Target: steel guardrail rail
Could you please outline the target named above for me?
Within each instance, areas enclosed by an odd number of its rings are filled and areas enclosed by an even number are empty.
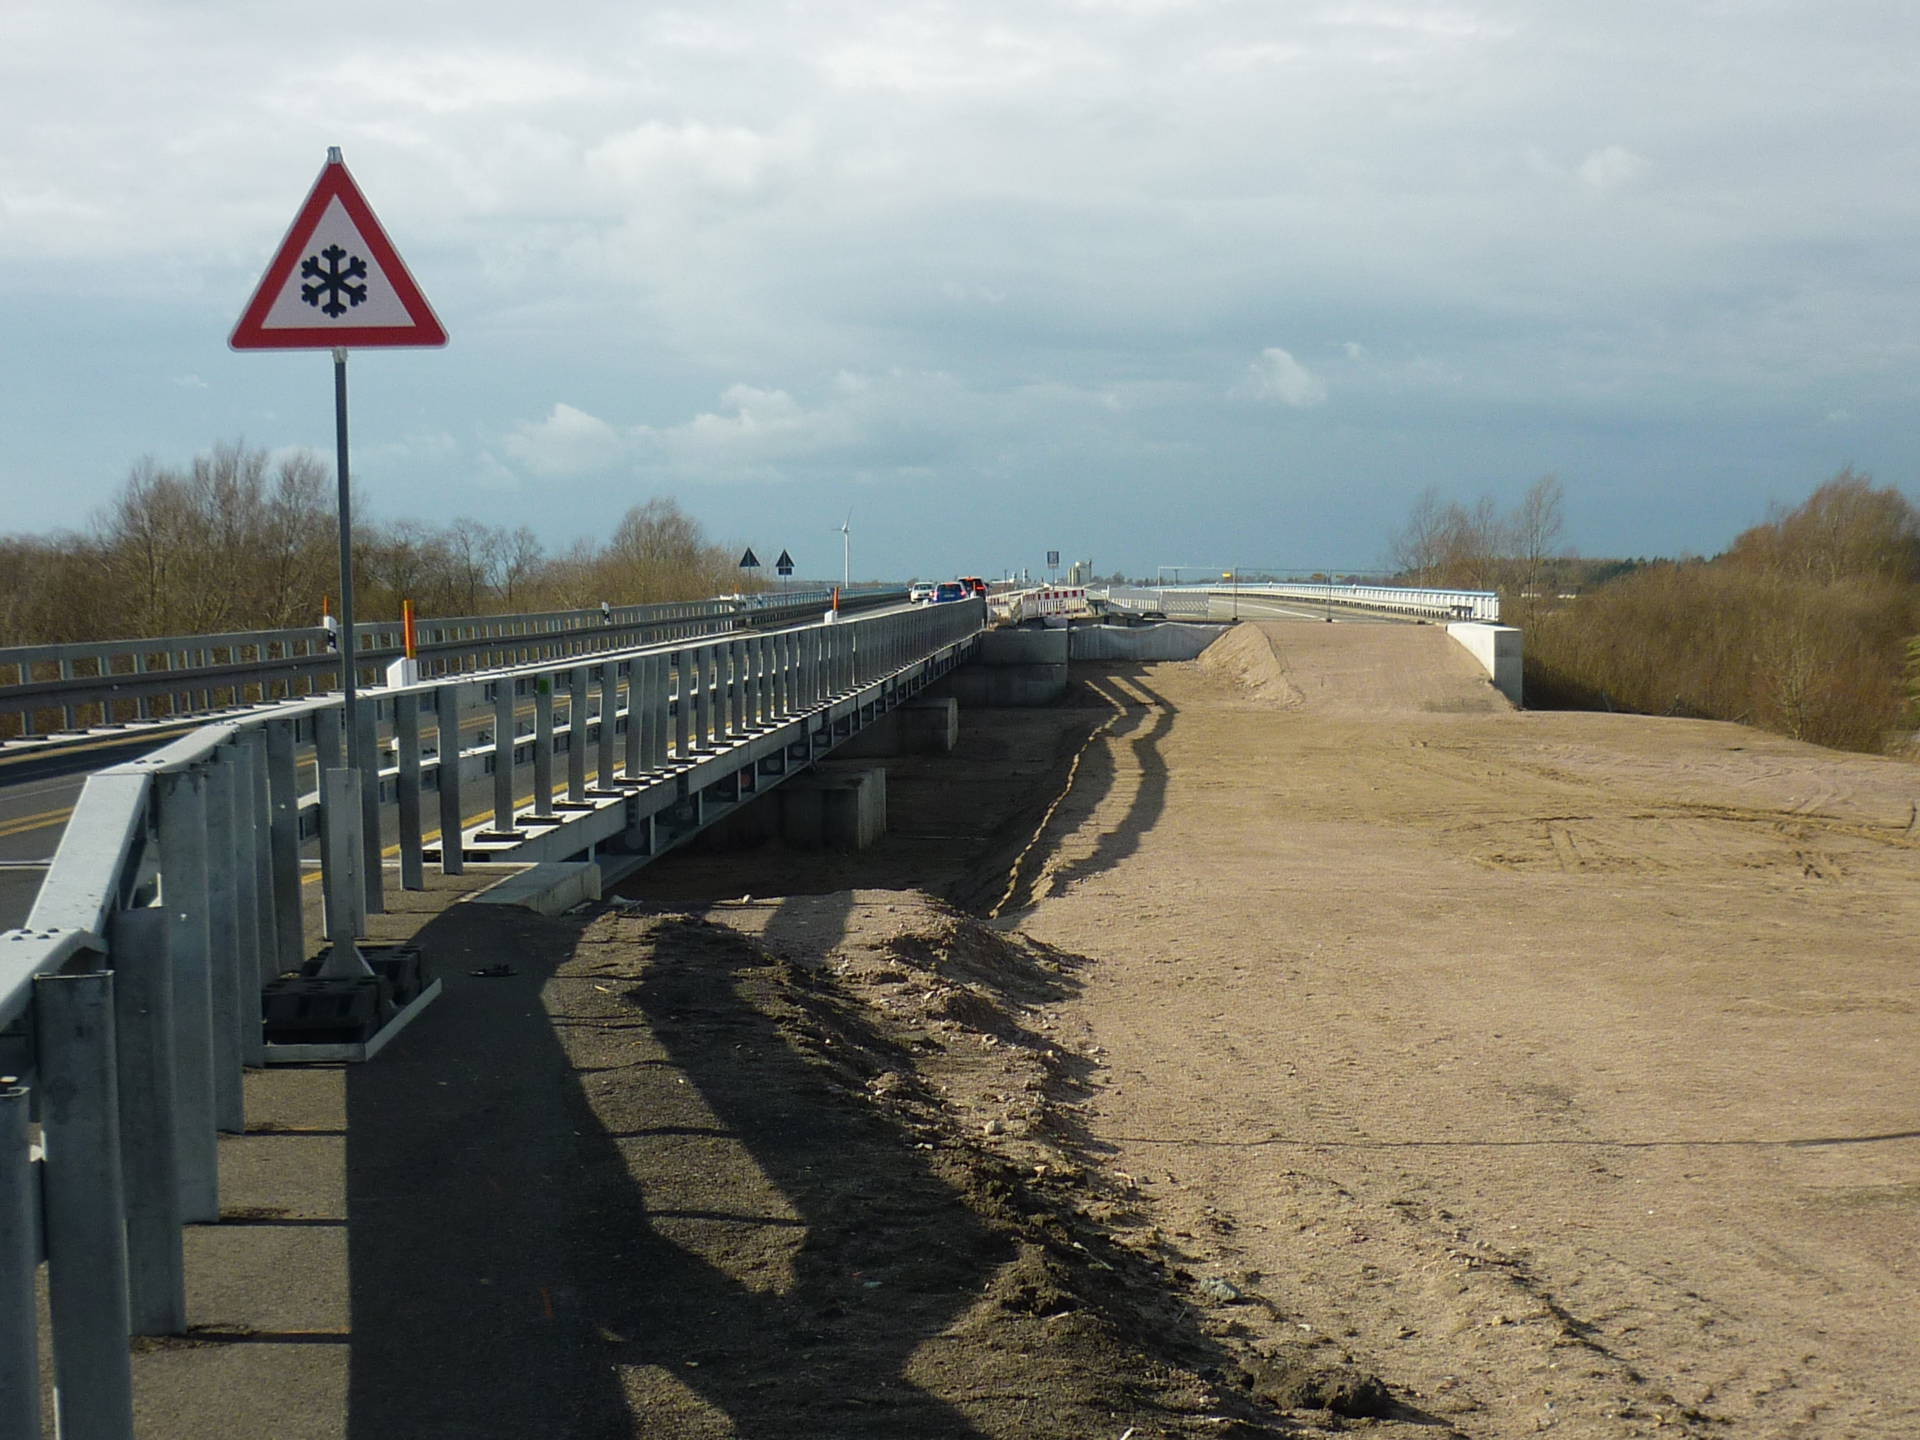
[[[25,927],[0,934],[0,1436],[20,1440],[41,1435],[36,1276],[46,1261],[56,1425],[63,1440],[132,1440],[131,1336],[182,1333],[187,1325],[182,1225],[219,1220],[217,1136],[245,1131],[243,1068],[267,1062],[260,988],[309,958],[301,898],[305,840],[322,832],[321,877],[336,936],[365,934],[365,914],[383,909],[389,847],[402,889],[421,888],[428,860],[455,874],[472,858],[544,860],[616,843],[642,859],[669,849],[859,732],[969,656],[985,623],[985,604],[975,601],[741,631],[369,692],[356,710],[368,751],[392,760],[357,777],[340,769],[344,721],[339,696],[274,705],[246,718],[201,727],[149,755],[90,776]],[[310,749],[318,787],[305,792],[297,759]],[[396,845],[382,846],[382,820],[391,815]],[[428,794],[441,821],[437,837],[428,827]],[[469,746],[462,738],[475,720],[488,725]],[[462,802],[490,791],[478,817]]]
[[[41,736],[37,718],[58,715],[60,731],[78,731],[88,710],[96,710],[102,729],[157,722],[173,726],[196,716],[230,712],[273,700],[326,692],[338,685],[339,657],[329,630],[318,626],[279,630],[0,648],[0,726],[11,719],[20,739]],[[416,652],[424,675],[435,675],[611,650],[740,627],[781,623],[825,610],[833,592],[823,589],[699,601],[598,609],[418,620]],[[386,667],[404,653],[400,622],[356,623],[356,670],[370,687],[383,681]],[[841,608],[850,612],[903,599],[905,590],[885,587],[846,593]]]

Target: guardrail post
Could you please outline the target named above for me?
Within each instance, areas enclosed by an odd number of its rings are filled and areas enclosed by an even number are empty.
[[[228,769],[231,824],[224,862],[231,866],[234,878],[235,1012],[243,1064],[260,1067],[265,1064],[264,1033],[258,1022],[260,1007],[258,996],[263,982],[262,949],[259,914],[257,850],[262,839],[255,821],[253,750],[240,738],[221,749],[220,762]],[[247,1024],[250,1008],[256,1024]]]
[[[587,667],[575,665],[568,670],[568,698],[569,748],[567,753],[568,801],[574,804],[584,803],[586,799],[585,772],[589,725],[587,710]]]
[[[463,813],[461,803],[461,736],[459,694],[461,687],[456,681],[440,685],[435,693],[437,764],[437,791],[441,852],[441,872],[447,875],[459,875],[464,871]]]
[[[618,671],[624,667],[611,660],[604,660],[597,668],[596,688],[598,707],[597,757],[595,775],[595,787],[602,792],[612,791],[615,781],[615,743],[617,728]],[[628,719],[630,728],[636,721],[631,712]]]
[[[675,759],[682,765],[688,764],[690,756],[691,712],[693,707],[691,674],[692,666],[692,649],[682,649],[671,654],[674,680]]]
[[[671,725],[670,665],[666,655],[655,655],[646,660],[647,669],[643,693],[654,717],[648,733],[649,752],[646,758],[648,770],[663,770],[667,767]]]
[[[35,1293],[41,1231],[38,1166],[29,1158],[30,1095],[24,1088],[0,1087],[0,1374],[15,1378],[0,1390],[0,1435],[35,1440],[41,1435],[36,1303]]]
[[[716,644],[702,646],[697,655],[698,695],[699,704],[696,748],[709,751],[717,747],[724,734],[724,715],[722,710],[721,671],[721,647]]]
[[[637,780],[646,767],[649,748],[647,731],[651,721],[651,710],[646,695],[644,679],[648,662],[645,658],[631,658],[620,662],[620,670],[625,682],[627,727],[624,748],[623,775],[627,780]]]
[[[327,917],[330,954],[322,974],[345,977],[366,972],[354,941],[364,928],[364,917],[356,905],[364,891],[357,870],[365,853],[359,832],[359,799],[361,793],[357,771],[345,768],[328,770],[322,777],[321,805],[333,812],[323,856],[323,903]]]
[[[688,756],[709,749],[712,701],[711,676],[711,646],[695,646],[689,651],[692,663],[690,697],[692,716],[693,747]]]
[[[421,759],[419,716],[419,695],[405,692],[394,697],[394,727],[397,756],[396,797],[400,880],[402,889],[416,891],[424,889],[422,850]]]
[[[744,643],[738,639],[727,641],[721,648],[721,660],[725,669],[725,690],[726,700],[724,716],[725,727],[724,738],[731,739],[741,734],[744,729],[745,703],[745,670]]]
[[[376,723],[379,701],[374,695],[360,695],[355,707],[359,739],[359,753],[364,767],[359,773],[361,788],[361,840],[364,851],[361,868],[364,896],[362,916],[385,911],[380,814],[380,764]]]
[[[555,743],[553,676],[541,675],[533,679],[535,694],[534,787],[532,815],[540,820],[553,818],[553,759]]]
[[[284,959],[280,956],[278,920],[274,905],[274,858],[272,844],[273,814],[267,738],[264,728],[256,726],[243,730],[237,738],[248,762],[251,786],[247,801],[247,828],[252,844],[259,981],[262,987],[280,974],[283,969],[297,966],[302,957],[297,955]]]
[[[216,1113],[219,1129],[235,1134],[244,1130],[244,1104],[240,1079],[245,1058],[241,1037],[242,1026],[239,892],[236,871],[234,769],[224,750],[206,763],[206,840],[209,943],[210,1014],[215,1060]]]
[[[296,762],[294,726],[291,721],[276,720],[266,726],[266,760],[270,814],[268,843],[271,855],[271,889],[274,933],[279,966],[284,970],[298,965],[305,959],[304,919],[301,902],[301,839],[299,831],[299,791]]]
[[[126,1232],[113,1029],[113,979],[108,971],[36,977],[34,995],[40,1109],[45,1160],[42,1179],[54,1377],[56,1433],[64,1440],[129,1440],[133,1428]]]
[[[219,1219],[217,1148],[218,1112],[212,992],[207,861],[207,776],[200,768],[156,776],[161,872],[161,899],[171,931],[167,947],[173,992],[176,1139],[182,1215],[187,1222],[209,1223]]]
[[[770,720],[783,717],[790,712],[787,636],[786,631],[776,631],[767,638],[770,649],[768,682],[769,686],[768,707]]]
[[[506,834],[513,834],[515,817],[514,774],[516,743],[516,683],[511,675],[501,675],[494,683],[494,831]]]
[[[115,1028],[121,1152],[126,1192],[126,1234],[129,1264],[128,1299],[132,1334],[177,1334],[187,1327],[177,1136],[181,1120],[176,1104],[174,1037],[169,950],[169,917],[163,909],[145,908],[117,912],[110,920],[109,954],[113,963]]]

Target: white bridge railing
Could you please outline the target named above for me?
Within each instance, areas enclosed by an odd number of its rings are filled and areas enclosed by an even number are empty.
[[[1232,598],[1283,598],[1320,606],[1337,606],[1425,618],[1499,622],[1500,601],[1496,592],[1307,582],[1261,582],[1156,588],[1116,587],[1109,591],[1109,604],[1135,611],[1158,610],[1171,617],[1208,613],[1220,604],[1231,604]]]
[[[219,1220],[217,1135],[244,1129],[242,1069],[273,1059],[262,1017],[262,988],[306,962],[312,949],[300,898],[308,844],[316,836],[335,955],[384,904],[385,854],[397,848],[399,885],[421,888],[426,862],[457,874],[469,860],[552,859],[606,845],[643,858],[671,847],[811,762],[968,657],[985,620],[978,600],[782,629],[728,634],[367,693],[358,707],[364,753],[384,757],[378,771],[343,770],[340,698],[297,701],[199,729],[150,755],[89,778],[25,927],[0,934],[0,1437],[42,1434],[35,1275],[46,1262],[57,1433],[65,1440],[129,1440],[133,1429],[129,1336],[181,1333],[186,1326],[182,1225]],[[427,829],[426,795],[433,795],[439,833]]]

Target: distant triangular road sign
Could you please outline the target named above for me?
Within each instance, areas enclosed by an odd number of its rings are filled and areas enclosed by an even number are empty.
[[[234,350],[443,346],[448,336],[334,149],[228,340]]]
[[[790,575],[794,567],[794,563],[789,553],[784,548],[776,562],[775,568],[780,575]]]
[[[760,563],[750,546],[745,552],[739,562],[739,568],[760,568]]]

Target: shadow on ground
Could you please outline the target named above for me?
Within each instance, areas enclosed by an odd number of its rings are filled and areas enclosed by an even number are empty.
[[[569,956],[578,929],[504,911],[459,906],[421,936],[452,982],[435,1024],[416,1028],[378,1065],[355,1068],[349,1082],[349,1199],[352,1296],[350,1436],[908,1435],[963,1438],[981,1433],[952,1409],[901,1377],[907,1356],[973,1302],[1009,1247],[985,1230],[882,1114],[836,1087],[795,1049],[766,996],[743,996],[766,957],[733,932],[690,922],[676,928],[638,982],[585,963],[555,982],[551,1020],[539,993]],[[586,1092],[629,1070],[641,1081],[598,1110]],[[509,954],[517,974],[480,980],[465,971],[483,952],[490,962]]]

